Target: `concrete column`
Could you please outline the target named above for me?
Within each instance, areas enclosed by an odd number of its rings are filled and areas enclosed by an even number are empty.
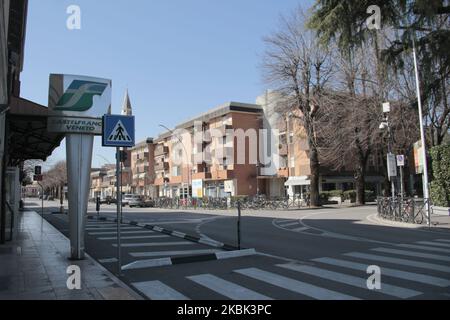
[[[84,232],[88,201],[92,155],[94,135],[71,134],[66,135],[66,142],[68,185],[69,211],[69,227],[70,233],[71,259],[76,260],[80,260],[84,259]]]

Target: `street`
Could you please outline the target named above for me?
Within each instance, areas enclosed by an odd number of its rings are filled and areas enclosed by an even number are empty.
[[[145,299],[200,299],[204,300],[227,299],[239,300],[288,299],[448,299],[450,295],[450,235],[448,226],[442,223],[439,228],[428,229],[423,227],[400,226],[377,219],[375,206],[355,207],[330,207],[317,210],[279,211],[244,211],[242,217],[242,249],[255,249],[255,253],[243,250],[243,255],[221,257],[220,253],[227,252],[215,244],[237,245],[237,213],[232,211],[216,211],[166,210],[150,208],[124,208],[123,219],[134,223],[122,225],[122,280],[140,292]],[[86,252],[110,271],[117,274],[117,242],[115,206],[102,205],[100,216],[108,220],[98,220],[94,205],[90,204],[86,230]],[[67,236],[68,232],[67,214],[54,214],[58,209],[58,202],[45,202],[45,219]],[[371,275],[367,273],[368,266],[379,266],[381,273],[381,289],[369,290],[367,281]],[[39,213],[39,200],[27,199],[26,207]],[[189,235],[202,241],[190,241],[183,235]],[[154,231],[153,226],[161,227],[160,232]]]

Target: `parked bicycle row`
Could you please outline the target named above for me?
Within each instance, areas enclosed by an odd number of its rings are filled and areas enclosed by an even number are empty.
[[[377,200],[378,215],[382,218],[394,221],[404,222],[408,223],[421,224],[426,223],[428,219],[427,210],[428,204],[430,208],[430,214],[432,214],[433,207],[430,199],[426,199],[408,198],[401,198],[379,197]]]
[[[237,208],[239,204],[242,210],[279,210],[298,209],[309,206],[308,200],[298,197],[284,197],[268,198],[264,196],[256,196],[254,197],[210,198],[206,197],[202,198],[161,198],[155,199],[154,204],[155,208],[166,208],[175,209],[179,208],[200,209],[204,209],[221,210]]]

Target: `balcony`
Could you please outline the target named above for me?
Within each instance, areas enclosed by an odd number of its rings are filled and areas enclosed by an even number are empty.
[[[227,130],[232,130],[233,128],[233,126],[231,125],[224,125],[220,126],[221,127],[215,129],[215,130],[219,130],[222,134],[222,136],[226,136],[227,134]]]
[[[234,171],[232,170],[216,170],[211,172],[212,177],[210,177],[214,180],[230,180],[234,178]]]
[[[165,171],[169,170],[169,163],[167,162],[158,162],[160,163],[156,163],[154,167],[155,171]]]
[[[279,147],[279,155],[282,156],[287,156],[288,154],[288,148],[287,144],[280,144]]]
[[[289,169],[287,168],[282,168],[278,170],[278,176],[280,177],[284,177],[288,178],[289,176]]]
[[[170,183],[171,182],[169,178],[157,178],[156,180],[155,178],[154,185],[158,186],[162,186],[166,184],[166,183]]]
[[[195,180],[201,180],[210,179],[212,178],[212,174],[211,173],[203,172],[197,172],[199,173],[195,173],[192,175],[192,179]]]
[[[168,154],[169,152],[169,147],[161,145],[158,145],[155,149],[154,153],[155,157],[156,157]]]

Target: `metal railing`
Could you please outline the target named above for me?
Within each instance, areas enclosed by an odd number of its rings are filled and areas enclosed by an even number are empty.
[[[210,197],[196,198],[161,198],[155,199],[154,204],[155,208],[178,209],[201,209],[216,210],[237,209],[239,203],[242,210],[278,210],[301,209],[309,206],[309,200],[298,197],[275,197],[255,196],[253,197],[243,197],[221,198]]]
[[[432,215],[432,209],[433,207],[430,199],[409,198],[405,198],[377,197],[377,210],[379,217],[389,220],[417,224],[423,224],[428,222],[427,207],[429,204],[430,208],[430,215]]]

